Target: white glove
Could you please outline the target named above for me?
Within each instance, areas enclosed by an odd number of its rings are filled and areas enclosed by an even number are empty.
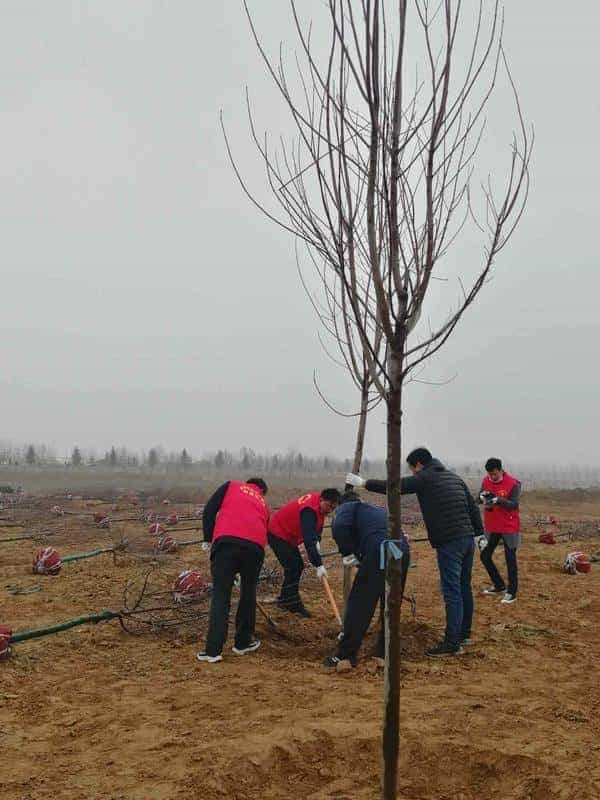
[[[479,550],[482,551],[484,550],[488,543],[487,538],[485,535],[475,536],[475,542]]]
[[[204,541],[201,545],[201,549],[205,552],[210,550],[211,546],[211,543],[209,542]]]
[[[326,569],[324,565],[320,565],[322,566],[317,567],[316,572],[317,576],[319,579],[328,577],[328,574]]]
[[[345,479],[345,483],[357,488],[365,487],[366,480],[359,475],[352,473],[348,473]]]
[[[352,554],[347,556],[343,557],[342,562],[345,567],[352,567],[359,566],[360,562],[359,561],[354,554]]]
[[[494,505],[498,503],[498,498],[496,495],[488,500],[488,505]]]

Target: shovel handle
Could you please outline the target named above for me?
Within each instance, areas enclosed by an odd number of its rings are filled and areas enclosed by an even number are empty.
[[[336,603],[327,578],[324,575],[321,579],[328,599],[333,610],[337,621],[341,628],[343,627],[343,623]]]

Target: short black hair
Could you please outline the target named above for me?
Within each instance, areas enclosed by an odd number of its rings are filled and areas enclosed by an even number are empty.
[[[431,452],[427,449],[423,447],[419,447],[410,452],[406,459],[407,463],[414,468],[419,463],[426,467],[433,459]]]
[[[323,500],[335,503],[336,505],[340,503],[342,496],[340,491],[336,488],[327,488],[322,490],[319,497]]]
[[[360,502],[361,499],[358,493],[352,489],[349,489],[344,492],[340,500],[340,505],[348,502]]]
[[[246,483],[256,485],[262,491],[263,495],[266,495],[268,491],[268,487],[266,483],[262,478],[256,477],[252,477],[247,479]]]
[[[485,464],[485,469],[487,473],[494,470],[502,470],[502,461],[498,458],[492,457],[487,460]]]

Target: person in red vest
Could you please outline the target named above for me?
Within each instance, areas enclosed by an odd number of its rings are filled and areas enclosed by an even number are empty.
[[[236,575],[240,575],[240,595],[236,617],[236,628],[233,652],[237,655],[245,655],[256,651],[261,643],[255,638],[256,604],[256,593],[258,578],[263,562],[270,511],[265,499],[268,489],[263,478],[250,478],[246,482],[228,481],[218,488],[205,505],[203,513],[203,531],[205,544],[212,542],[210,558],[212,579],[213,583],[207,636],[205,649],[197,654],[198,661],[213,663],[222,661],[222,652],[227,636],[232,591]]]
[[[268,542],[284,570],[284,579],[277,602],[282,609],[306,617],[312,616],[304,604],[299,593],[299,585],[304,566],[304,562],[298,546],[303,543],[310,562],[316,568],[318,578],[328,576],[320,554],[319,544],[325,519],[339,504],[342,495],[336,488],[328,488],[319,493],[310,493],[294,499],[274,512],[269,521]]]
[[[503,469],[501,460],[497,458],[489,458],[485,465],[486,475],[483,480],[479,497],[480,501],[484,506],[485,547],[481,550],[480,557],[493,583],[491,587],[485,589],[483,593],[487,595],[503,594],[501,602],[506,605],[516,602],[518,587],[517,549],[520,544],[520,524],[519,505],[521,489],[520,482]],[[507,587],[493,560],[493,552],[501,540],[503,542],[508,575]]]

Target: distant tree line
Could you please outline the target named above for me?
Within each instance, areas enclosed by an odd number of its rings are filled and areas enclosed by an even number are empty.
[[[38,468],[149,470],[193,470],[197,472],[215,472],[242,477],[251,473],[277,475],[290,478],[294,476],[316,474],[340,475],[351,470],[351,459],[325,455],[313,456],[290,447],[286,452],[262,453],[248,447],[233,451],[223,448],[194,457],[188,447],[178,451],[168,451],[158,445],[138,453],[123,446],[112,446],[102,454],[75,445],[69,455],[58,456],[55,447],[32,443],[19,446],[0,441],[0,467]],[[575,488],[600,486],[600,466],[572,465],[565,464],[531,465],[512,463],[508,454],[501,454],[507,468],[523,482],[524,489],[543,487]],[[479,461],[446,461],[447,465],[465,477],[470,484],[476,484],[482,475],[485,456]],[[373,477],[385,475],[384,459],[363,459],[361,473]]]

